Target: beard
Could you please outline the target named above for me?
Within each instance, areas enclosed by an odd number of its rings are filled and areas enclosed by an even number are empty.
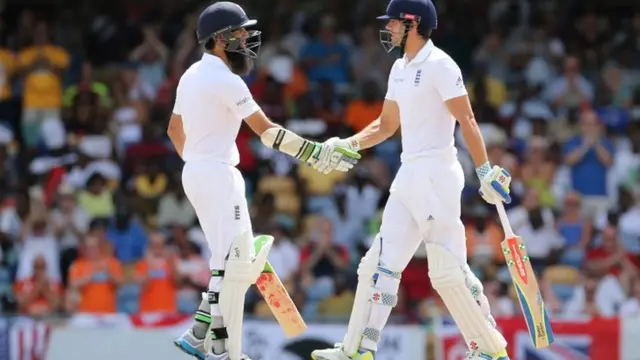
[[[249,74],[253,67],[253,63],[252,59],[242,53],[225,51],[225,53],[229,62],[231,71],[239,76],[243,76]]]

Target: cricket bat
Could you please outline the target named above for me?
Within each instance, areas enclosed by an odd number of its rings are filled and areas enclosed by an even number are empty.
[[[535,274],[529,260],[524,242],[520,237],[514,234],[502,203],[496,205],[497,210],[505,233],[505,239],[501,244],[502,250],[506,259],[506,263],[514,285],[533,345],[537,348],[545,348],[555,341],[550,322]]]
[[[256,281],[256,286],[261,294],[287,337],[291,338],[300,335],[306,330],[307,326],[293,301],[279,278],[270,263],[267,261],[264,269]],[[263,236],[258,236],[255,240],[254,244],[257,253],[263,243]]]

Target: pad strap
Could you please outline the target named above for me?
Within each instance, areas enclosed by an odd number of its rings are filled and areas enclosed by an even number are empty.
[[[221,327],[223,328],[212,328],[211,331],[211,339],[214,340],[220,340],[229,338],[228,333],[226,327]]]
[[[208,301],[210,305],[218,304],[219,302],[219,294],[221,293],[217,292],[209,291],[208,294]]]
[[[197,310],[194,317],[195,321],[198,322],[206,324],[211,324],[212,320],[211,321],[211,316],[210,314],[206,312],[201,310]]]
[[[211,270],[211,276],[214,277],[224,277],[225,271],[226,270]]]
[[[380,266],[377,266],[376,270],[380,273],[389,277],[400,280],[401,278],[401,272],[395,271],[390,270]]]

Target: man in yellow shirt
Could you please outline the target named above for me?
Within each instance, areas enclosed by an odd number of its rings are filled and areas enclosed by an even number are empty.
[[[50,118],[60,119],[60,112],[62,101],[62,74],[67,70],[69,63],[69,54],[62,48],[49,43],[46,23],[39,23],[34,32],[34,45],[23,49],[18,54],[18,68],[24,79],[23,109],[21,122],[23,139],[26,147],[35,147],[40,139],[40,126],[43,121]]]

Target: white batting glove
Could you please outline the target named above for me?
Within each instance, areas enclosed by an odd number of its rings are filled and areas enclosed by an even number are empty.
[[[323,143],[316,144],[316,148],[307,162],[316,170],[321,173],[327,174],[334,170],[345,172],[351,170],[361,157],[349,144],[349,143],[336,137],[327,140]]]
[[[503,202],[507,204],[511,202],[510,191],[509,187],[511,182],[511,175],[504,169],[498,166],[491,167],[488,162],[475,170],[480,180],[480,188],[479,192],[482,198],[488,203],[495,205]]]

